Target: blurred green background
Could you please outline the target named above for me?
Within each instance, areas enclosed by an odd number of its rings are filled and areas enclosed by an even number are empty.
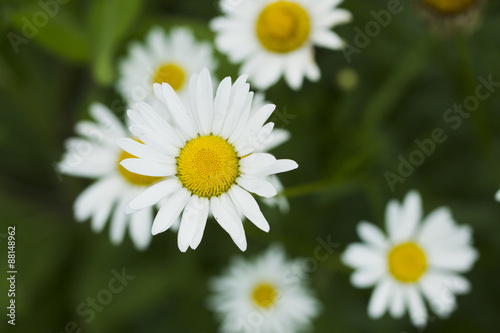
[[[401,199],[410,188],[421,191],[426,213],[442,205],[450,206],[458,223],[472,225],[480,258],[468,276],[474,288],[468,295],[458,297],[458,308],[447,321],[432,318],[425,332],[496,332],[499,312],[500,204],[493,200],[500,183],[500,115],[500,88],[455,130],[442,118],[446,110],[475,92],[479,75],[500,82],[500,2],[489,1],[481,29],[471,36],[443,39],[433,36],[414,10],[413,1],[401,0],[404,10],[347,64],[343,52],[317,49],[316,58],[323,74],[320,83],[307,82],[299,93],[292,92],[282,81],[267,91],[266,98],[292,117],[276,123],[292,132],[291,141],[274,151],[276,157],[296,159],[301,168],[282,176],[292,208],[287,216],[272,208],[261,206],[272,227],[268,235],[246,222],[248,250],[242,255],[226,233],[211,220],[199,249],[180,254],[174,233],[168,231],[155,237],[150,248],[142,253],[135,251],[129,238],[118,248],[109,244],[107,227],[101,234],[93,234],[88,223],[77,224],[72,217],[72,202],[90,181],[58,175],[53,166],[62,156],[64,139],[72,135],[75,122],[87,116],[88,105],[94,101],[103,102],[122,118],[126,105],[114,89],[117,60],[124,56],[129,40],[141,40],[150,27],[157,24],[167,28],[179,24],[190,26],[200,39],[214,39],[206,24],[218,13],[216,1],[67,0],[34,36],[20,43],[16,54],[8,37],[10,32],[21,36],[24,22],[43,9],[35,0],[0,1],[0,157],[0,290],[1,332],[64,332],[67,323],[73,321],[84,332],[214,332],[218,324],[206,306],[207,279],[219,273],[233,255],[255,256],[274,242],[282,242],[290,256],[312,257],[319,237],[340,244],[331,257],[310,273],[311,284],[324,309],[315,322],[314,332],[420,332],[407,319],[394,320],[387,315],[375,322],[367,317],[366,310],[371,290],[354,289],[349,282],[350,270],[340,265],[339,256],[347,244],[358,239],[354,228],[361,219],[383,225],[385,205],[390,198]],[[397,173],[400,155],[407,159],[417,147],[414,141],[428,139],[435,128],[443,129],[448,138],[392,192],[383,174],[387,172]],[[76,311],[78,306],[107,286],[114,270],[136,276],[89,324]],[[9,225],[16,225],[17,257],[16,327],[7,326],[6,233]],[[353,44],[356,26],[362,28],[373,19],[369,11],[386,9],[388,1],[348,0],[340,6],[353,12],[354,21],[335,29],[348,43]],[[357,86],[345,91],[337,79],[340,70],[348,68],[358,74]],[[237,68],[219,54],[218,78],[237,75]]]

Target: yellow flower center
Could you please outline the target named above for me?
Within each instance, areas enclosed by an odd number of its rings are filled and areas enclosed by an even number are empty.
[[[443,14],[458,14],[463,12],[470,8],[478,0],[424,0],[425,4],[435,10]]]
[[[159,67],[156,72],[153,78],[153,83],[157,83],[161,84],[163,83],[167,83],[176,91],[181,89],[185,81],[185,73],[183,69],[177,65],[172,63],[168,63]]]
[[[256,286],[252,293],[252,299],[255,304],[259,307],[264,308],[268,308],[274,305],[276,301],[277,297],[277,293],[276,288],[272,285],[267,283],[263,283]]]
[[[187,188],[191,193],[200,197],[209,197],[218,196],[228,191],[235,182],[239,174],[239,159],[233,146],[225,140],[217,136],[211,135],[206,136],[201,136],[191,140],[182,148],[177,159],[177,176],[185,188]]]
[[[400,282],[409,283],[416,282],[427,269],[427,262],[425,254],[419,246],[411,242],[403,243],[396,246],[388,253],[388,262],[389,270],[393,277]]]
[[[123,150],[119,157],[118,162],[118,169],[123,178],[130,183],[134,185],[143,186],[148,186],[159,181],[164,178],[160,177],[154,177],[141,175],[133,173],[129,171],[119,164],[122,160],[130,158],[135,158],[137,157]]]
[[[270,51],[278,53],[286,53],[294,50],[298,48],[308,39],[310,30],[310,23],[308,14],[301,6],[295,3],[287,1],[277,1],[265,7],[258,18],[256,26],[256,32],[259,40],[264,47]]]

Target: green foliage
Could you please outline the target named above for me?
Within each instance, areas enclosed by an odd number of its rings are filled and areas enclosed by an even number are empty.
[[[315,321],[314,332],[417,332],[406,317],[398,321],[387,316],[374,322],[365,315],[370,291],[355,289],[349,283],[350,270],[340,264],[339,255],[347,244],[356,240],[355,225],[363,219],[383,226],[385,205],[390,198],[401,199],[410,188],[421,191],[426,214],[438,206],[449,205],[458,223],[473,226],[475,245],[482,255],[471,273],[465,274],[474,287],[470,294],[458,297],[458,308],[448,320],[433,320],[424,332],[494,332],[500,307],[498,301],[500,206],[493,198],[500,183],[500,113],[500,90],[495,92],[455,130],[442,118],[445,111],[474,92],[479,75],[500,81],[500,44],[496,41],[499,31],[500,3],[489,0],[482,28],[471,36],[443,39],[431,35],[408,1],[401,1],[405,9],[348,64],[342,52],[317,49],[315,56],[323,76],[319,82],[306,82],[300,93],[290,90],[282,80],[266,92],[266,98],[294,117],[276,125],[292,132],[291,141],[274,151],[277,157],[295,159],[300,169],[282,176],[292,209],[288,216],[266,206],[261,207],[272,227],[269,235],[245,222],[249,245],[246,253],[241,254],[225,232],[210,219],[200,248],[182,255],[177,248],[176,234],[169,231],[155,237],[149,250],[137,253],[127,235],[123,245],[114,246],[109,243],[109,226],[100,234],[93,233],[88,222],[76,224],[71,210],[75,198],[91,182],[60,175],[53,169],[64,150],[63,140],[73,135],[74,122],[87,116],[88,105],[96,100],[110,106],[121,99],[113,89],[118,60],[126,54],[129,41],[141,41],[151,26],[189,26],[200,40],[212,41],[214,35],[206,28],[210,19],[219,14],[211,1],[74,0],[60,5],[57,13],[31,37],[23,36],[23,27],[42,9],[37,1],[0,1],[0,100],[2,119],[0,126],[0,235],[12,224],[18,227],[18,332],[63,332],[68,322],[74,321],[83,332],[216,332],[217,322],[205,302],[208,292],[207,281],[222,270],[234,255],[254,256],[274,242],[282,242],[291,257],[311,257],[319,237],[328,237],[340,244],[338,251],[311,273],[311,284],[324,307],[322,315]],[[413,173],[391,191],[384,176],[387,171],[398,173],[399,156],[408,157],[417,147],[414,141],[429,138],[434,128],[442,128],[448,137]],[[107,286],[113,271],[124,268],[136,278],[90,322],[76,312],[79,305]],[[354,26],[362,28],[373,19],[369,11],[386,8],[387,1],[351,0],[340,5],[354,13],[354,22],[334,29],[350,44],[355,38]],[[336,74],[346,67],[357,73],[358,85],[351,90],[342,90]],[[236,76],[238,68],[219,53],[218,77]],[[6,35],[11,32],[28,40],[15,51]],[[0,304],[5,312],[7,282],[0,278]],[[5,241],[0,236],[0,267],[4,270]],[[12,332],[2,311],[1,332]],[[112,110],[122,117],[126,108],[123,102]]]

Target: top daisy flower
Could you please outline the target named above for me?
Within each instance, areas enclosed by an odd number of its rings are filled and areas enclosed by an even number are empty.
[[[458,273],[469,271],[479,255],[472,245],[472,232],[469,226],[457,226],[448,208],[440,207],[429,214],[422,222],[422,204],[418,192],[413,191],[408,194],[401,205],[395,200],[390,201],[386,210],[386,225],[388,232],[388,238],[375,226],[364,221],[358,225],[358,233],[365,243],[356,243],[348,246],[342,257],[343,263],[357,269],[351,278],[352,285],[362,288],[376,285],[368,307],[368,314],[373,318],[379,318],[387,309],[394,318],[400,318],[407,308],[413,324],[421,327],[427,324],[427,312],[422,297],[426,298],[434,312],[441,317],[447,317],[456,307],[455,294],[465,294],[470,288],[469,281]]]
[[[230,60],[235,63],[244,62],[239,72],[248,74],[251,81],[258,89],[266,89],[278,81],[283,74],[286,81],[291,88],[297,90],[301,88],[304,76],[314,82],[320,79],[320,71],[314,59],[314,45],[320,46],[332,49],[341,49],[345,43],[330,28],[342,23],[350,22],[351,15],[348,11],[335,8],[343,0],[292,0],[288,1],[278,0],[241,0],[232,6],[221,0],[221,8],[225,12],[224,16],[215,18],[211,23],[211,28],[217,32],[216,45],[219,50],[228,54]]]
[[[147,33],[145,46],[135,42],[130,45],[129,54],[119,64],[120,78],[117,84],[117,90],[125,97],[130,106],[138,102],[145,102],[149,104],[163,116],[167,116],[162,104],[155,97],[153,91],[153,83],[167,83],[174,89],[181,99],[187,101],[188,81],[193,73],[197,73],[206,66],[210,70],[216,69],[216,63],[211,45],[205,42],[197,42],[191,30],[180,27],[173,28],[168,35],[161,27],[154,27]]]
[[[167,84],[154,84],[155,96],[164,103],[172,120],[171,124],[164,120],[146,103],[137,104],[137,111],[129,110],[128,115],[131,121],[130,131],[145,144],[126,138],[116,141],[122,149],[137,157],[121,161],[121,165],[132,172],[146,176],[167,177],[163,181],[148,188],[129,203],[127,211],[131,212],[143,209],[167,198],[153,222],[152,235],[168,230],[182,213],[178,237],[178,248],[184,252],[189,247],[195,249],[200,243],[210,212],[243,252],[246,248],[246,239],[240,215],[244,215],[259,228],[267,232],[269,225],[249,191],[266,198],[277,195],[276,189],[265,178],[270,175],[295,169],[299,166],[293,160],[278,160],[270,154],[256,152],[268,139],[274,127],[273,123],[264,124],[275,109],[275,105],[268,104],[255,111],[251,108],[253,97],[245,76],[241,76],[232,85],[229,76],[220,83],[214,98],[211,78],[208,69],[203,69],[199,75],[194,74],[189,83],[189,107],[183,104],[171,86]]]

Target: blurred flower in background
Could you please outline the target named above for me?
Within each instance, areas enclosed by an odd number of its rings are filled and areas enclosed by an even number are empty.
[[[173,27],[168,35],[163,28],[155,27],[148,32],[145,45],[135,42],[130,45],[128,56],[119,63],[120,77],[116,85],[118,90],[128,102],[129,107],[138,102],[145,102],[149,104],[164,117],[168,117],[168,113],[161,102],[153,96],[153,83],[168,83],[184,102],[188,103],[188,86],[191,75],[198,72],[205,67],[212,71],[216,68],[216,64],[211,45],[206,42],[197,42],[191,30],[183,27]]]
[[[466,32],[471,33],[478,29],[481,23],[482,10],[487,0],[418,0],[416,3],[422,18],[427,21],[434,32],[440,36],[447,37],[454,34]]]
[[[273,245],[266,252],[250,261],[242,258],[235,258],[220,277],[213,278],[210,282],[210,288],[213,293],[208,300],[209,308],[215,312],[221,322],[219,331],[228,333],[235,332],[270,333],[280,332],[295,333],[310,329],[312,321],[319,313],[320,306],[307,287],[308,276],[301,269],[301,259],[287,260],[285,253],[281,247]]]
[[[182,213],[178,236],[178,248],[184,253],[188,247],[195,249],[201,241],[209,214],[213,214],[214,218],[229,235],[242,251],[246,250],[247,243],[241,216],[245,216],[259,228],[267,232],[270,228],[256,201],[249,192],[265,197],[274,197],[278,192],[266,178],[275,174],[292,170],[298,167],[295,161],[283,159],[277,160],[273,155],[257,152],[266,142],[273,132],[274,123],[265,123],[275,109],[275,105],[267,104],[252,113],[253,94],[245,76],[239,77],[232,86],[230,77],[225,78],[218,87],[215,96],[209,71],[205,68],[199,74],[193,74],[189,86],[190,105],[184,105],[170,84],[154,85],[155,96],[165,104],[173,123],[166,122],[146,103],[136,104],[137,110],[128,112],[131,122],[130,129],[144,144],[128,139],[119,141],[120,147],[139,158],[122,160],[121,164],[129,171],[147,176],[166,177],[163,181],[149,188],[131,201],[127,207],[133,212],[150,206],[168,197],[155,218],[152,229],[154,235],[169,229]]]
[[[427,324],[428,316],[422,297],[426,298],[431,309],[441,318],[447,318],[456,307],[455,294],[464,294],[470,290],[470,282],[458,273],[468,272],[478,257],[478,253],[472,245],[472,229],[468,226],[458,226],[454,220],[449,209],[445,207],[437,208],[422,220],[422,205],[420,196],[416,191],[409,192],[401,205],[395,200],[389,201],[386,211],[386,221],[387,237],[375,225],[362,221],[357,228],[359,236],[365,243],[350,244],[342,256],[343,262],[356,270],[351,277],[352,285],[361,288],[375,286],[368,307],[368,315],[373,318],[379,318],[388,310],[392,317],[401,318],[407,310],[414,325],[422,327]]]
[[[151,230],[154,207],[148,207],[127,216],[124,209],[130,200],[149,186],[161,180],[161,178],[138,175],[128,171],[119,164],[123,160],[134,156],[121,150],[114,141],[125,136],[128,132],[115,115],[102,104],[95,103],[90,106],[90,113],[96,122],[82,120],[76,124],[75,131],[82,137],[67,138],[65,145],[67,150],[58,166],[61,173],[78,177],[95,178],[96,182],[89,186],[79,195],[74,204],[74,212],[77,222],[83,222],[91,217],[91,225],[94,232],[101,232],[107,221],[111,217],[110,236],[111,242],[118,245],[122,242],[127,228],[134,244],[138,250],[145,250],[149,245],[152,237]]]
[[[340,37],[330,29],[334,26],[351,21],[351,14],[347,10],[335,8],[343,0],[314,0],[279,1],[261,0],[253,1],[244,0],[235,2],[231,5],[228,1],[221,1],[221,7],[225,14],[212,20],[211,27],[217,34],[215,41],[217,48],[228,55],[231,62],[242,63],[239,74],[248,74],[251,82],[259,89],[266,89],[274,84],[283,76],[290,87],[295,90],[301,89],[304,77],[312,81],[318,81],[320,77],[320,70],[315,60],[314,51],[314,46],[318,46],[333,49],[341,49],[344,44]]]

